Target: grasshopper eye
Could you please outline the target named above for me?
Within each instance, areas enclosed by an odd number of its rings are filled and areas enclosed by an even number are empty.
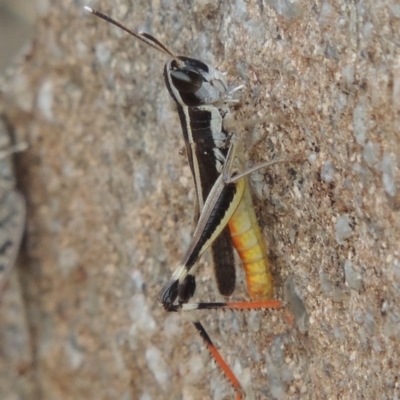
[[[203,78],[199,72],[192,70],[188,70],[180,69],[178,70],[170,70],[170,74],[173,84],[178,91],[184,93],[195,93],[201,86],[203,82]]]

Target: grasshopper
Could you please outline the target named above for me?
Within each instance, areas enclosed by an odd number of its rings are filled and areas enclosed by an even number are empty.
[[[1,119],[0,121],[0,304],[4,294],[18,254],[25,227],[26,207],[24,198],[15,188],[16,181],[14,177],[10,158],[14,152],[24,151],[28,146],[24,143],[14,145],[10,145],[10,140],[6,125]]]
[[[238,102],[232,95],[242,87],[230,89],[222,72],[208,64],[196,59],[183,56],[176,56],[159,41],[148,33],[136,33],[107,16],[86,6],[87,11],[117,26],[143,42],[168,56],[164,69],[164,79],[168,90],[177,107],[182,129],[186,152],[196,188],[197,200],[196,220],[197,224],[193,237],[185,255],[170,279],[161,290],[158,299],[167,311],[171,312],[223,308],[236,309],[279,308],[282,304],[277,300],[270,300],[273,291],[272,278],[266,250],[260,229],[258,225],[246,176],[258,169],[271,165],[277,161],[264,163],[242,173],[242,163],[238,154],[238,143],[234,135],[225,128],[224,123],[230,104]],[[211,249],[217,286],[221,295],[228,297],[234,292],[236,279],[233,247],[238,252],[244,267],[249,295],[253,301],[249,302],[189,303],[196,290],[195,274],[198,260],[205,251]],[[193,323],[205,342],[208,349],[235,390],[237,400],[243,399],[244,391],[238,380],[218,351],[198,319],[192,318]]]

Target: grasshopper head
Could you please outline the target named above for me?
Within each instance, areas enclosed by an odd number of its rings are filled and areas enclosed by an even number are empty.
[[[166,83],[171,95],[178,103],[188,106],[197,106],[217,103],[226,97],[228,89],[224,76],[221,72],[209,65],[199,60],[186,57],[180,56],[176,58],[169,60],[165,66],[164,75]]]

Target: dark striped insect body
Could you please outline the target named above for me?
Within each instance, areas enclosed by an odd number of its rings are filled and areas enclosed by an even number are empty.
[[[216,107],[215,102],[224,107],[224,100],[232,100],[224,76],[217,70],[201,61],[185,57],[179,57],[180,64],[173,58],[166,63],[164,70],[164,78],[170,94],[176,104],[182,128],[186,152],[194,181],[197,197],[196,216],[201,211],[212,188],[222,171],[229,145],[229,133],[223,129],[223,119],[220,109]],[[211,249],[218,290],[223,296],[231,296],[235,287],[235,265],[233,248],[229,230],[226,226],[215,239]]]
[[[25,150],[27,147],[25,143],[15,145],[11,145],[9,135],[6,126],[2,120],[0,120],[0,303],[2,302],[2,298],[7,287],[20,246],[25,226],[26,208],[24,197],[14,188],[16,184],[13,172],[11,158],[13,153]]]
[[[188,159],[195,185],[197,197],[197,206],[196,215],[197,225],[190,244],[180,264],[159,294],[159,300],[167,311],[188,311],[196,309],[210,309],[225,308],[234,309],[277,308],[281,307],[281,301],[271,300],[273,290],[271,274],[264,242],[257,221],[246,176],[260,167],[264,167],[273,163],[266,163],[243,173],[238,140],[224,128],[224,118],[229,109],[230,104],[237,102],[232,95],[239,87],[231,89],[225,79],[224,74],[213,67],[199,60],[182,56],[176,56],[155,38],[146,33],[135,33],[102,13],[85,7],[90,12],[119,27],[145,43],[170,57],[164,68],[164,79],[168,90],[177,107]],[[241,258],[245,272],[249,297],[255,301],[247,302],[196,303],[189,303],[196,290],[195,274],[199,258],[207,249],[211,249],[217,286],[221,296],[230,296],[235,288],[235,272],[234,247]],[[235,390],[237,399],[243,398],[244,392],[237,378],[217,350],[200,322],[192,317],[193,323],[205,342],[210,352]]]

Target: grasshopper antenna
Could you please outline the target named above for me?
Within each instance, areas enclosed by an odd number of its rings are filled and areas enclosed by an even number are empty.
[[[129,29],[123,25],[116,21],[110,17],[102,13],[87,6],[83,6],[85,10],[110,23],[116,26],[138,39],[157,50],[166,55],[172,58],[180,65],[183,63],[168,49],[159,41],[154,37],[148,33],[142,32],[137,33]]]

